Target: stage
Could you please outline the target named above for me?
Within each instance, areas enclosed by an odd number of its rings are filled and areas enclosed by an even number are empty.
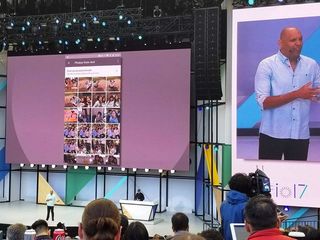
[[[22,223],[29,226],[35,221],[39,219],[46,219],[46,205],[43,205],[30,202],[21,201],[0,203],[1,220],[1,224],[5,224]],[[59,222],[63,222],[67,228],[70,227],[77,227],[81,219],[82,214],[84,207],[66,206],[55,206],[55,221],[48,220],[49,227],[57,226],[55,225]],[[167,235],[172,235],[171,222],[171,216],[176,212],[166,212],[164,213],[156,213],[154,221],[146,222],[142,221],[145,225],[149,233],[149,236],[153,236],[154,234]],[[190,232],[195,233],[200,233],[203,229],[203,222],[197,217],[190,213],[186,215],[189,217],[189,224]]]

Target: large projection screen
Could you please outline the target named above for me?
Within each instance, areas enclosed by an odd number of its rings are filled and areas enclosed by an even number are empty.
[[[132,51],[128,52],[57,55],[8,57],[7,121],[6,158],[7,163],[44,164],[54,164],[61,165],[65,164],[115,166],[129,168],[138,168],[189,170],[190,103],[190,64],[191,56],[190,49],[171,49],[168,50]]]
[[[310,57],[320,63],[320,50],[319,46],[320,38],[320,3],[310,4],[287,5],[233,10],[232,37],[232,143],[232,172],[253,172],[258,168],[264,171],[271,178],[272,196],[279,205],[320,207],[320,197],[317,193],[320,186],[319,180],[320,160],[320,136],[318,135],[320,126],[320,103],[312,103],[310,117],[310,127],[313,131],[311,135],[309,153],[307,161],[258,160],[258,132],[261,116],[261,112],[255,100],[254,87],[254,77],[259,62],[263,59],[274,54],[278,51],[277,42],[281,31],[284,27],[291,26],[299,27],[303,35],[304,44],[302,54]]]

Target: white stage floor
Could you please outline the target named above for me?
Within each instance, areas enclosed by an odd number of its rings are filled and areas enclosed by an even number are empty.
[[[16,201],[17,202],[4,203],[0,203],[0,207],[1,217],[0,223],[6,224],[21,223],[29,226],[38,219],[46,219],[46,206],[30,202]],[[50,220],[48,222],[49,226],[55,226],[59,222],[65,222],[66,227],[71,226],[78,226],[81,219],[82,214],[84,207],[62,206],[55,206],[55,220],[54,222]],[[162,235],[172,235],[171,222],[171,217],[175,212],[166,212],[164,213],[157,213],[155,218],[163,220],[155,224],[144,222],[150,236],[152,236],[156,233]],[[190,232],[195,233],[200,233],[203,229],[203,224],[202,220],[197,217],[193,214],[186,214],[189,218],[189,222]]]

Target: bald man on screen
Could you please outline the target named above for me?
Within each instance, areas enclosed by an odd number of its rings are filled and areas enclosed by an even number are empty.
[[[262,110],[262,118],[260,127],[259,142],[259,159],[283,160],[307,160],[308,154],[310,134],[309,131],[309,118],[311,101],[315,100],[320,93],[320,88],[315,86],[320,86],[320,71],[318,63],[314,60],[301,54],[303,43],[303,38],[299,29],[294,27],[287,27],[282,30],[278,41],[279,51],[275,54],[261,61],[257,69],[255,77],[255,89],[257,101]]]

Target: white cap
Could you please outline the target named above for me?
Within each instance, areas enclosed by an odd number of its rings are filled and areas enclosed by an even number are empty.
[[[288,235],[290,237],[305,237],[305,233],[296,231],[291,231],[293,232],[289,232]]]

